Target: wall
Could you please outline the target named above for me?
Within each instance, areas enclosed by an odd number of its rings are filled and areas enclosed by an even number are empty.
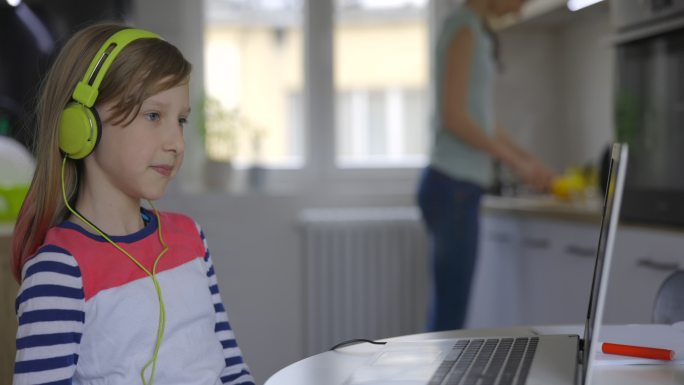
[[[597,163],[604,148],[613,138],[613,98],[614,50],[610,43],[610,23],[607,3],[603,3],[572,13],[563,7],[547,14],[500,31],[503,69],[498,87],[497,106],[500,120],[521,143],[560,171],[569,166],[592,162]]]
[[[563,71],[561,88],[564,92],[564,108],[565,128],[560,135],[564,144],[563,155],[566,164],[598,160],[601,152],[608,143],[614,139],[613,99],[615,66],[614,49],[610,41],[611,30],[607,5],[593,10],[587,9],[587,14],[576,23],[569,25],[562,30],[560,38],[562,47],[561,58]]]

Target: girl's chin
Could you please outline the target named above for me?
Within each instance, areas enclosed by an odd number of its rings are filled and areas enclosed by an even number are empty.
[[[166,183],[163,187],[156,189],[152,191],[146,191],[143,197],[141,197],[142,200],[146,200],[153,201],[157,200],[163,197],[164,196],[167,189]]]

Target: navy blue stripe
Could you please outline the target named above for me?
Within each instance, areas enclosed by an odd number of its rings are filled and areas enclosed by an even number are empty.
[[[85,315],[83,311],[54,309],[47,310],[39,310],[26,312],[21,315],[19,319],[19,324],[22,325],[36,322],[59,321],[75,321],[84,322]]]
[[[211,277],[211,276],[215,275],[215,273],[213,265],[208,269],[207,273],[207,277]]]
[[[47,383],[42,383],[37,385],[72,385],[72,379],[63,379],[65,380],[60,380]]]
[[[239,345],[237,345],[237,341],[233,339],[228,339],[230,340],[225,340],[221,341],[221,346],[222,344],[223,349],[234,348],[235,348]]]
[[[231,328],[228,322],[219,322],[215,324],[215,332],[222,331],[227,331],[231,330]]]
[[[203,231],[203,230],[200,229],[200,236],[202,240],[205,240],[205,235]]]
[[[58,285],[35,285],[37,286],[30,287],[23,291],[17,298],[15,304],[15,311],[17,311],[20,304],[30,299],[41,297],[60,297],[80,300],[85,298],[82,288],[74,288]]]
[[[76,365],[78,358],[77,353],[72,355],[42,359],[22,361],[16,362],[15,367],[15,373],[26,373],[50,370],[62,368]]]
[[[40,261],[30,266],[27,270],[24,279],[29,277],[34,274],[41,272],[52,272],[70,276],[73,277],[81,277],[81,273],[78,266],[73,266],[63,263],[55,261]]]
[[[219,292],[218,285],[216,284],[214,285],[212,285],[209,287],[211,294],[217,294]]]
[[[80,343],[82,335],[81,333],[54,333],[52,334],[46,334],[32,335],[17,339],[16,342],[16,346],[17,350],[26,348],[30,348],[40,346],[49,346],[73,343]]]
[[[226,383],[231,382],[242,376],[251,374],[248,371],[243,369],[238,373],[225,376],[221,377],[221,382]]]
[[[208,249],[207,249],[205,253],[204,259],[206,263],[207,262],[208,262],[210,257],[210,253]]]
[[[225,359],[226,367],[230,367],[236,365],[243,364],[244,362],[243,358],[240,356],[233,356],[235,357],[230,357]]]
[[[222,303],[216,303],[218,304],[214,304],[214,306],[215,312],[219,313],[220,312],[224,312],[225,310],[225,309]]]
[[[248,382],[241,382],[234,385],[255,385],[254,382],[250,381],[246,381]]]
[[[58,246],[49,244],[41,247],[37,250],[36,254],[42,253],[45,252],[45,253],[50,252],[58,253],[62,254],[71,255],[71,253],[65,249],[62,248]]]
[[[140,230],[132,234],[117,236],[112,235],[108,238],[117,243],[132,243],[141,240],[157,231],[157,220],[156,216],[151,214],[149,223]],[[56,226],[58,227],[73,230],[89,238],[99,242],[108,242],[105,238],[97,234],[92,233],[86,230],[81,226],[73,222],[65,221]]]

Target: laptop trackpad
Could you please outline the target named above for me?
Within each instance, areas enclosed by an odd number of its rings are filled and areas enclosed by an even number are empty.
[[[377,385],[389,383],[407,385],[423,385],[427,383],[445,356],[446,349],[454,342],[443,347],[434,343],[412,342],[393,343],[381,352],[376,355],[366,364],[355,370],[345,385]]]

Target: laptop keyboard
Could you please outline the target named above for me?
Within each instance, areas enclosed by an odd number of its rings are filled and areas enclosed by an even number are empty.
[[[483,339],[459,340],[441,364],[431,379],[428,385],[522,385],[527,377],[538,342],[538,337],[526,337],[524,338],[505,338]]]

